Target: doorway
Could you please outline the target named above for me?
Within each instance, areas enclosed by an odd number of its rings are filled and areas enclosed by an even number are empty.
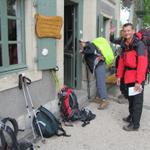
[[[78,4],[71,1],[71,0],[67,0],[65,1],[64,16],[64,84],[68,86],[69,87],[76,88],[79,81],[77,79],[78,70],[77,72],[79,66],[77,65],[78,57],[78,21]]]

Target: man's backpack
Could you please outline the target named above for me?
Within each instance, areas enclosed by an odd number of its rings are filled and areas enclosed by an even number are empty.
[[[150,27],[146,29],[142,29],[137,32],[136,35],[139,39],[143,41],[147,48],[148,52],[148,64],[147,73],[148,83],[149,81],[150,67]]]
[[[37,118],[34,117],[33,120],[33,126],[37,134],[40,136],[40,132],[38,126],[38,124],[39,124],[41,131],[43,135],[43,137],[48,138],[54,135],[61,136],[70,136],[68,135],[67,135],[65,131],[62,127],[61,124],[55,116],[48,110],[45,107],[41,106],[40,106],[37,111],[36,114],[36,116]],[[58,133],[60,131],[63,133]],[[38,123],[37,122],[38,120]]]
[[[60,108],[60,113],[62,118],[64,122],[67,121],[74,121],[79,120],[79,116],[80,112],[77,99],[76,95],[72,89],[73,88],[63,87],[59,93],[58,94],[59,102],[58,104]]]
[[[140,34],[142,35],[138,37],[146,44],[146,45],[150,47],[150,27],[146,29],[142,29],[137,32]]]

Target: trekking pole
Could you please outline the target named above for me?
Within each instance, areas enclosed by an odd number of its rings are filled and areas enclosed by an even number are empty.
[[[85,64],[86,66],[86,70],[87,82],[87,89],[88,99],[92,98],[90,96],[90,87],[89,74],[87,64]]]
[[[38,127],[42,140],[43,143],[45,143],[45,138],[44,140],[43,134],[41,128],[39,124],[39,122],[37,118],[36,112],[34,107],[31,95],[29,91],[29,90],[26,80],[28,80],[28,78],[24,77],[23,78],[24,86],[25,86],[27,93],[29,97],[30,102],[33,113]]]
[[[25,100],[26,107],[29,119],[30,119],[32,131],[34,137],[34,141],[36,139],[36,135],[33,127],[32,121],[31,112],[30,112],[27,98],[25,90],[25,85],[24,84],[22,75],[19,75],[19,81],[20,79],[22,90],[23,88],[23,93]]]

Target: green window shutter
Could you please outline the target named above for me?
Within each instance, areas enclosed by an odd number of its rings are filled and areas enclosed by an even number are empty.
[[[104,36],[104,30],[103,19],[103,15],[101,13],[98,17],[98,36]]]
[[[37,44],[38,54],[37,52],[38,56],[37,60],[38,62],[38,69],[41,70],[51,69],[56,67],[56,40],[51,38],[37,38]],[[38,13],[42,15],[49,16],[56,16],[56,0],[37,0],[37,13]],[[49,50],[47,55],[43,55],[43,53],[42,55],[43,49],[47,49],[45,51]]]

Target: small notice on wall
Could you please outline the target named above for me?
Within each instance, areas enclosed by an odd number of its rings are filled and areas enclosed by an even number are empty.
[[[45,16],[37,14],[35,15],[36,23],[36,28],[35,26],[36,33],[39,38],[53,38],[60,39],[61,37],[60,30],[61,32],[62,22],[62,17],[60,16]]]

